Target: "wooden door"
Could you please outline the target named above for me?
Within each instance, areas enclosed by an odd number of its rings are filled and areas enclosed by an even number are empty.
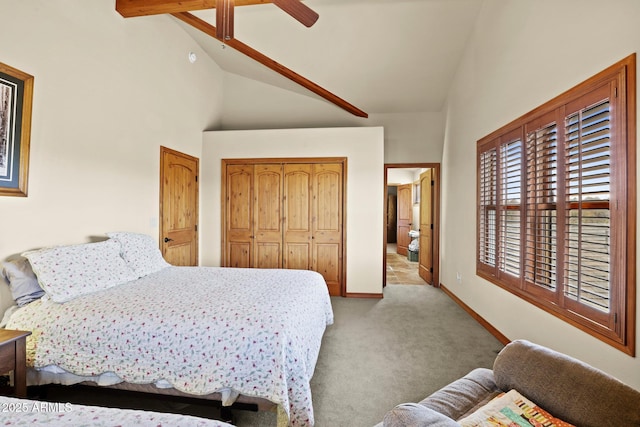
[[[283,243],[284,247],[283,260],[283,267],[289,269],[312,269],[312,243],[311,186],[312,164],[284,164],[283,193],[283,232]]]
[[[397,233],[397,220],[396,216],[397,204],[397,198],[395,194],[388,194],[387,197],[387,243],[397,243],[396,231]]]
[[[199,190],[198,185],[199,159],[161,146],[160,173],[161,177],[160,194],[160,244],[163,257],[172,265],[185,266],[198,266],[198,210]]]
[[[282,209],[283,169],[281,164],[256,164],[254,172],[254,229],[253,233],[254,239],[254,248],[253,267],[262,268],[282,268],[282,254],[283,250],[282,243],[283,238],[281,213]]]
[[[252,188],[254,176],[254,165],[227,165],[226,176],[226,210],[225,214],[226,224],[225,258],[224,265],[230,267],[248,268],[253,266],[253,194]]]
[[[411,240],[408,233],[411,229],[412,221],[412,184],[407,184],[398,186],[397,197],[397,253],[401,255],[408,255],[408,246]]]
[[[433,200],[432,193],[432,170],[429,169],[420,175],[420,222],[419,253],[419,276],[428,283],[433,285]]]
[[[312,216],[313,220],[312,247],[313,269],[323,275],[328,286],[330,295],[341,296],[342,270],[342,203],[343,195],[342,164],[315,164],[313,169],[312,184]]]

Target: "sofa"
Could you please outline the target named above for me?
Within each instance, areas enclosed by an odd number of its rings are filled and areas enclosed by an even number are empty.
[[[640,392],[609,375],[574,358],[525,340],[516,340],[505,346],[494,361],[493,369],[478,368],[430,395],[418,403],[405,403],[397,406],[386,414],[383,421],[375,427],[406,427],[433,426],[438,427],[459,426],[458,421],[474,413],[498,396],[513,389],[558,419],[579,427],[640,426]]]

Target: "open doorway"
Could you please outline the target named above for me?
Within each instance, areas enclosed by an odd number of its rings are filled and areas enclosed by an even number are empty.
[[[439,246],[440,178],[440,163],[418,163],[416,164],[385,164],[384,179],[384,208],[386,213],[383,236],[384,240],[383,267],[383,286],[390,284],[428,284],[439,287]]]

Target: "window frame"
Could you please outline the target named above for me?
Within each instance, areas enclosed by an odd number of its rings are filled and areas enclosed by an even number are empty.
[[[627,354],[635,357],[636,296],[636,55],[633,54],[481,139],[477,141],[477,195],[476,274]],[[570,202],[567,196],[568,169],[570,161],[566,158],[565,135],[569,119],[576,111],[566,108],[604,94],[609,106],[612,126],[609,133],[611,156],[609,200]],[[575,227],[568,222],[575,204],[608,210],[607,224],[609,257],[608,284],[608,311],[591,308],[585,302],[571,301],[572,296],[564,288],[565,268],[569,268],[568,255],[571,249],[568,236]],[[544,263],[537,259],[538,245],[546,246],[545,239],[537,234],[541,224],[549,227],[549,253],[553,252],[553,262],[547,254],[548,275],[556,283],[547,287],[535,283],[526,275]],[[529,156],[529,136],[551,124],[555,126],[555,153]],[[509,162],[520,161],[520,196],[517,204],[514,182],[501,168],[503,147],[518,140],[521,147],[519,158],[512,153]],[[519,212],[520,247],[514,249],[511,236],[509,254],[502,253],[501,242],[503,226],[501,218],[507,218],[507,211]],[[500,267],[507,264],[501,257],[512,260],[519,250],[519,275],[514,275],[512,261],[510,273]],[[541,175],[536,175],[537,168],[531,161],[547,163]],[[527,250],[526,245],[533,243],[536,248]],[[548,218],[542,218],[541,212],[549,212]],[[592,107],[586,104],[580,112]],[[516,216],[511,215],[511,222],[515,223]],[[580,189],[589,185],[580,182]],[[509,190],[501,186],[508,182]],[[513,199],[506,197],[508,191]],[[580,248],[587,244],[580,242]]]

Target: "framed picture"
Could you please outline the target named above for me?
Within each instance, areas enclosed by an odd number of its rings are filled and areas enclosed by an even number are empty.
[[[0,62],[0,196],[13,196],[26,197],[27,193],[32,106],[34,77]]]

